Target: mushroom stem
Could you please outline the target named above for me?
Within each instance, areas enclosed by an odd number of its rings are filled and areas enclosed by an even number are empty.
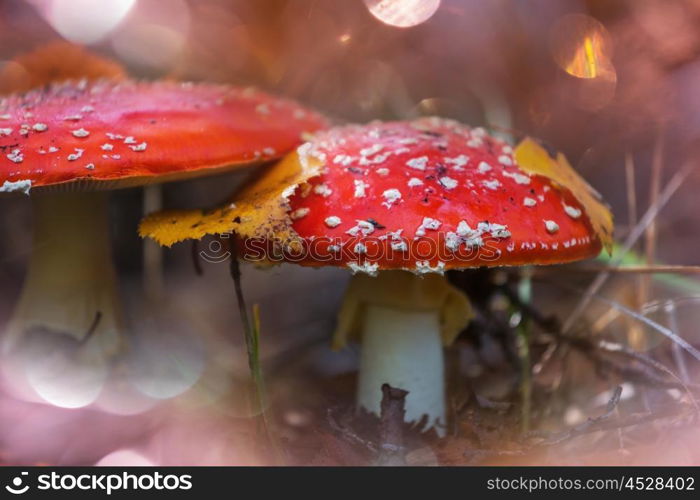
[[[358,405],[376,414],[380,415],[381,388],[384,383],[407,391],[405,421],[415,422],[427,415],[426,428],[434,427],[439,435],[445,435],[445,393],[443,345],[450,345],[473,316],[468,299],[462,292],[448,283],[444,276],[432,273],[419,276],[406,271],[388,270],[379,273],[376,278],[363,274],[356,274],[349,284],[339,315],[333,342],[335,348],[342,348],[351,337],[363,342],[360,364]]]
[[[9,326],[4,345],[5,352],[22,347],[22,341],[34,337],[31,333],[42,333],[39,337],[64,335],[79,341],[85,355],[107,358],[119,351],[122,341],[121,313],[116,284],[116,276],[111,257],[106,193],[62,193],[58,194],[43,194],[32,196],[33,216],[33,237],[32,252],[23,289]]]
[[[405,421],[414,422],[427,415],[427,427],[435,427],[439,435],[445,435],[445,404],[444,361],[440,330],[440,319],[438,310],[412,311],[371,304],[367,306],[364,318],[358,392],[358,405],[378,415],[382,396],[381,388],[384,383],[407,391]]]

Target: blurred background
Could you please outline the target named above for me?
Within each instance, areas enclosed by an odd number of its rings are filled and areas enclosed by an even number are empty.
[[[483,127],[514,142],[528,134],[566,155],[579,172],[605,197],[616,216],[616,239],[623,243],[634,228],[644,229],[624,261],[639,268],[664,265],[685,266],[674,273],[618,272],[596,293],[669,328],[697,347],[700,285],[696,278],[700,237],[697,198],[696,138],[700,135],[700,0],[345,0],[0,0],[0,83],[32,87],[33,69],[17,57],[58,41],[71,42],[121,64],[133,78],[208,81],[260,87],[318,109],[339,123],[440,115]],[[113,192],[111,204],[113,245],[127,312],[131,348],[115,367],[98,400],[80,408],[68,408],[60,394],[48,401],[31,395],[6,372],[0,404],[0,461],[4,463],[95,464],[253,464],[273,461],[259,452],[259,426],[246,407],[247,363],[234,294],[226,265],[202,262],[203,277],[195,273],[190,245],[183,244],[163,253],[164,274],[143,276],[144,255],[159,255],[137,237],[136,228],[145,208],[142,189]],[[700,434],[693,409],[699,361],[679,351],[657,330],[601,300],[592,300],[570,331],[587,339],[605,339],[641,352],[669,367],[677,377],[672,383],[651,379],[633,358],[616,360],[615,369],[536,330],[531,337],[533,429],[558,435],[604,413],[615,386],[622,384],[622,396],[609,429],[582,432],[548,447],[520,433],[522,371],[508,342],[471,327],[451,350],[453,385],[466,410],[449,444],[416,436],[409,463],[700,463]],[[260,304],[262,327],[262,365],[268,384],[271,416],[284,464],[371,464],[371,447],[347,438],[351,425],[326,421],[327,409],[351,405],[358,349],[330,352],[329,338],[348,275],[344,270],[314,270],[285,266],[263,271],[243,266],[244,286],[249,304]],[[30,246],[31,213],[25,199],[0,199],[0,326],[7,321],[20,290]],[[567,321],[602,260],[581,269],[534,270],[534,301],[543,314]],[[251,170],[162,186],[164,207],[202,207],[224,199],[250,174]],[[452,280],[518,281],[520,277],[494,271],[485,277],[468,272]],[[497,294],[482,298],[486,309],[506,316]],[[678,184],[666,203],[659,203],[665,188],[674,178]],[[213,239],[200,243],[205,252],[219,253],[219,242]],[[660,211],[652,223],[639,226],[648,208]]]

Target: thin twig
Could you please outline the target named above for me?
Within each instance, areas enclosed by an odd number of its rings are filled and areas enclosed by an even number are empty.
[[[602,422],[609,419],[614,413],[615,409],[619,403],[622,392],[622,386],[617,386],[613,392],[613,394],[606,406],[604,413],[597,417],[589,418],[584,422],[547,440],[543,445],[550,446],[555,445],[581,435],[588,433]]]
[[[103,315],[101,311],[97,311],[90,326],[89,327],[84,337],[80,340],[79,345],[85,345],[93,337],[96,332],[99,325],[102,319]]]
[[[638,214],[637,213],[636,187],[635,172],[635,167],[633,155],[628,152],[625,155],[625,166],[626,182],[627,200],[628,224],[632,227],[636,226]]]
[[[661,182],[665,141],[664,138],[664,129],[661,125],[657,131],[652,154],[652,167],[649,198],[649,207],[656,206],[661,188]],[[657,242],[657,222],[655,217],[647,227],[645,234],[645,252],[647,265],[652,265],[655,259]],[[638,295],[638,304],[646,303],[649,300],[651,291],[651,280],[648,278],[641,280],[641,285]]]
[[[566,272],[585,273],[608,273],[653,274],[700,274],[700,266],[686,265],[664,265],[642,266],[630,266],[616,267],[608,265],[596,266],[585,265],[587,266],[569,266],[564,268],[558,267],[544,267],[536,269],[536,274],[542,274],[561,273],[563,268]]]
[[[618,267],[624,257],[641,236],[650,223],[654,220],[659,212],[666,204],[677,190],[682,184],[691,171],[694,164],[689,162],[682,167],[671,179],[660,194],[656,204],[648,208],[641,220],[633,229],[626,239],[620,251],[614,260],[610,264],[611,267]],[[606,282],[610,275],[610,271],[606,271],[599,274],[584,293],[582,298],[565,322],[562,329],[563,333],[567,333],[579,318],[594,296]]]
[[[242,289],[241,280],[241,273],[236,250],[237,238],[233,237],[231,241],[230,273],[233,280],[240,317],[243,327],[248,359],[248,363],[253,384],[252,405],[254,411],[259,411],[260,417],[259,421],[261,429],[269,444],[273,444],[268,425],[266,413],[266,397],[263,377],[259,360],[259,354],[258,337],[259,333],[256,325],[258,323],[256,314],[256,324],[252,324],[250,320]]]

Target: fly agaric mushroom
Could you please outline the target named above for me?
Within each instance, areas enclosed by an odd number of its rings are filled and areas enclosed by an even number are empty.
[[[445,412],[443,345],[449,345],[470,320],[471,312],[467,298],[443,278],[444,271],[487,266],[509,266],[564,263],[595,256],[610,239],[613,218],[594,192],[572,169],[561,155],[557,160],[528,138],[515,149],[478,128],[473,129],[450,120],[425,118],[409,122],[374,123],[366,126],[345,126],[319,133],[233,199],[237,208],[228,214],[232,221],[226,226],[246,239],[242,256],[253,261],[286,261],[308,266],[346,266],[355,274],[347,290],[334,337],[334,347],[342,347],[350,337],[362,340],[357,404],[379,414],[382,383],[410,391],[406,400],[406,421],[418,421],[424,414],[439,433],[444,432]],[[163,213],[148,218],[141,224],[141,234],[151,236],[164,245],[188,237],[201,237],[184,227],[196,223],[222,228],[208,214],[191,212],[175,214]],[[254,208],[268,210],[264,220],[257,216]]]
[[[10,350],[30,334],[58,332],[85,344],[85,357],[103,361],[120,349],[122,327],[110,251],[105,192],[109,190],[214,174],[273,159],[297,146],[303,133],[323,126],[324,119],[292,102],[252,90],[219,85],[166,82],[79,82],[57,84],[23,94],[15,94],[0,99],[0,192],[31,194],[34,218],[33,250],[22,294],[6,332],[5,351]]]

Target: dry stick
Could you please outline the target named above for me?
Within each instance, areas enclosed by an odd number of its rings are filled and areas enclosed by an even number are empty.
[[[680,346],[674,342],[671,346],[672,355],[681,380],[685,383],[690,383],[690,377],[686,363],[684,354]],[[668,324],[668,326],[674,333],[679,334],[679,327],[677,319],[676,310],[673,301],[669,301],[664,305],[664,310]]]
[[[653,413],[639,413],[633,414],[624,419],[615,418],[597,419],[593,424],[589,425],[584,429],[580,429],[575,432],[564,432],[569,435],[563,439],[557,438],[562,436],[562,434],[556,434],[552,439],[556,440],[556,444],[560,444],[568,439],[596,432],[622,429],[647,423],[652,423],[662,419],[674,417],[682,418],[689,415],[689,413],[677,407],[668,407]],[[543,442],[534,446],[541,447],[550,446],[552,443],[548,441]],[[541,433],[532,433],[533,437],[547,437]]]
[[[611,398],[607,403],[605,412],[599,416],[594,418],[589,418],[581,424],[572,428],[549,440],[544,443],[546,445],[555,445],[588,432],[597,425],[602,422],[609,419],[613,414],[620,400],[622,392],[622,387],[618,385],[615,389]]]
[[[687,352],[693,356],[696,360],[700,361],[700,351],[684,339],[668,328],[657,323],[643,315],[624,306],[612,300],[595,295],[594,294],[593,298],[609,305],[634,318],[643,323],[667,337],[673,342],[677,344]]]
[[[602,340],[595,344],[585,339],[573,338],[562,333],[558,326],[556,319],[544,317],[541,313],[528,304],[517,302],[524,315],[529,317],[543,329],[556,337],[559,341],[564,342],[586,354],[593,361],[598,363],[605,362],[593,356],[594,352],[590,352],[595,348],[612,353],[619,353],[657,371],[667,375],[677,382],[673,385],[686,391],[693,405],[700,411],[699,407],[689,386],[663,364],[645,355],[620,344]],[[645,383],[664,384],[669,384],[661,380],[655,375],[653,377],[648,373],[641,374],[646,378]],[[517,295],[505,285],[502,290],[511,300],[518,301]]]
[[[648,226],[655,218],[659,212],[666,204],[681,185],[691,171],[692,164],[688,163],[677,172],[668,183],[660,194],[656,204],[648,208],[639,222],[633,229],[626,239],[618,255],[610,264],[611,267],[618,267],[622,260],[643,233]],[[606,282],[610,275],[610,271],[605,271],[598,275],[585,292],[583,297],[574,310],[569,316],[563,326],[562,333],[568,333],[575,322],[579,318],[594,296]]]
[[[613,267],[605,265],[603,266],[573,266],[564,268],[567,272],[586,273],[599,273],[603,272],[620,274],[621,273],[627,273],[636,274],[640,273],[655,274],[700,274],[700,266],[688,265],[666,265],[644,266],[635,266]],[[536,270],[536,274],[547,274],[553,272],[560,273],[561,269],[544,267]]]
[[[629,152],[625,154],[625,171],[626,177],[627,199],[628,223],[630,227],[634,227],[637,222],[637,208],[636,191],[635,168],[633,156]]]
[[[652,155],[652,172],[649,195],[649,206],[652,207],[656,205],[661,187],[661,179],[663,167],[663,158],[665,142],[663,126],[660,126],[655,139]],[[646,262],[648,266],[654,264],[657,244],[657,223],[655,217],[649,224],[645,233],[645,244]],[[651,283],[650,278],[646,277],[641,281],[642,285],[639,291],[638,302],[640,306],[649,300],[651,291]]]
[[[405,401],[408,391],[390,386],[386,383],[381,386],[382,396],[380,408],[380,451],[378,459],[378,465],[391,466],[395,466],[406,465],[405,454],[405,449],[403,443],[403,430],[405,411]]]
[[[624,345],[602,340],[598,342],[597,347],[601,350],[613,353],[620,353],[628,357],[667,375],[676,381],[676,385],[684,390],[688,396],[692,405],[699,414],[700,412],[700,407],[691,389],[691,385],[697,390],[698,384],[692,384],[683,380],[663,364],[643,354],[633,350]]]

